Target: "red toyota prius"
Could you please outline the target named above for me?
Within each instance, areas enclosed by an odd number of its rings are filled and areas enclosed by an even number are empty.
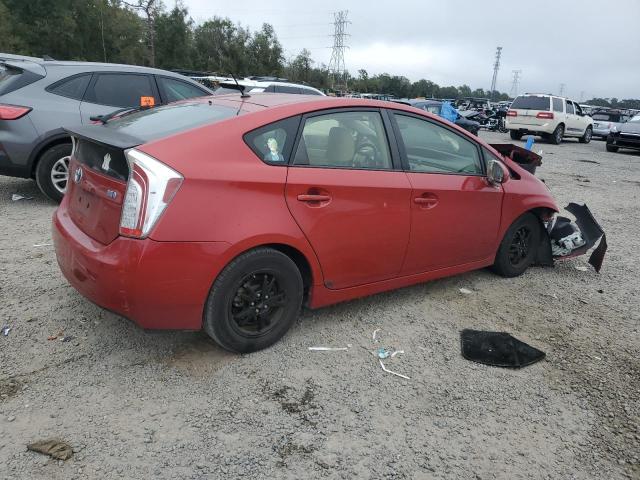
[[[59,266],[70,283],[88,299],[149,329],[204,329],[218,344],[232,351],[247,352],[265,348],[280,339],[295,322],[303,305],[313,308],[489,266],[502,276],[518,276],[542,257],[551,255],[546,228],[558,209],[546,186],[531,173],[535,155],[513,146],[500,151],[445,120],[409,106],[379,101],[272,94],[256,94],[249,96],[229,95],[196,99],[126,114],[103,124],[71,129],[74,142],[67,193],[53,217],[53,234]]]

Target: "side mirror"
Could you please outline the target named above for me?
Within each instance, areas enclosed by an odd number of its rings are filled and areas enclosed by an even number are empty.
[[[504,183],[508,179],[509,175],[507,168],[500,161],[491,159],[488,163],[487,168],[487,178],[489,182],[494,185],[498,185]]]

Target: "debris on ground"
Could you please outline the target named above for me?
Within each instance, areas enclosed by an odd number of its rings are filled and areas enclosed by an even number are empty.
[[[390,357],[391,354],[392,353],[382,347],[378,349],[377,354],[378,358],[381,359],[385,359],[389,357]]]
[[[582,265],[579,265],[575,266],[575,269],[580,271],[584,272],[588,271],[588,267]]]
[[[10,331],[11,331],[11,327],[7,326],[9,325],[4,325],[6,326],[3,326],[1,330],[0,330],[3,336],[8,336]]]
[[[69,335],[65,335],[67,336],[60,337],[60,341],[64,342],[68,342],[74,339],[76,337]]]
[[[308,347],[308,350],[313,351],[347,351],[349,348],[349,346],[345,347],[327,347],[319,346],[317,347]]]
[[[410,377],[407,376],[390,370],[386,368],[382,361],[382,360],[379,359],[379,362],[383,370],[386,372],[405,379],[410,380]]]
[[[50,243],[43,243],[41,244],[34,244],[33,247],[40,247],[51,246],[54,244]]]
[[[27,445],[27,449],[36,452],[51,456],[53,458],[60,460],[68,460],[73,455],[73,451],[70,445],[63,441],[58,439],[49,439],[35,442]]]
[[[14,194],[16,193],[12,194],[12,201],[27,200],[32,200],[33,198],[34,197],[24,196],[20,194]]]
[[[461,348],[463,357],[468,360],[491,366],[518,368],[526,366],[534,363],[545,358],[545,353],[517,339],[505,332],[491,332],[466,329],[461,332]]]
[[[57,334],[49,336],[47,339],[49,341],[55,340],[59,338],[64,336],[64,331],[59,331]]]
[[[377,329],[375,329],[372,335],[372,340],[375,342],[377,342],[376,335],[377,337],[377,333],[382,329],[379,328]]]
[[[472,292],[472,291],[466,288],[460,288],[459,291],[460,293],[465,294],[471,294]]]

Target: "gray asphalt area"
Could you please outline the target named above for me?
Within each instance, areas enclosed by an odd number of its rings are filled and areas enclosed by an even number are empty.
[[[43,198],[32,181],[0,176],[0,324],[11,328],[6,336],[0,334],[0,479],[143,479],[381,478],[416,479],[545,479],[640,478],[640,221],[640,153],[606,153],[604,142],[595,140],[587,146],[570,139],[558,146],[536,141],[534,151],[543,150],[543,165],[536,174],[548,184],[560,206],[586,202],[606,232],[610,250],[598,275],[583,256],[549,268],[535,267],[516,279],[503,279],[486,269],[304,313],[290,333],[271,349],[248,355],[227,354],[200,332],[146,332],[124,319],[91,304],[68,285],[58,269],[51,243],[50,220],[56,206]],[[460,330],[466,328],[505,331],[546,352],[546,360],[519,370],[494,368],[466,361],[460,354]],[[75,454],[67,461],[57,460],[26,449],[27,443],[56,437],[70,444]],[[408,376],[408,380],[383,371],[373,352],[380,347],[405,351],[384,363],[388,369]],[[347,351],[309,352],[308,346],[347,347]],[[493,142],[509,142],[508,134],[480,134]],[[33,198],[12,202],[12,193]]]

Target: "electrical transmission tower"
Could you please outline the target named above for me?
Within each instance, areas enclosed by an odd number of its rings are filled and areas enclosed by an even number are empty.
[[[565,83],[561,83],[559,89],[559,96],[562,97],[564,93],[565,87],[566,86]]]
[[[497,77],[500,65],[500,60],[502,47],[498,46],[496,52],[495,58],[494,69],[491,85],[490,92],[490,97],[493,98],[496,85]]]
[[[345,49],[349,47],[345,45],[345,37],[349,36],[345,31],[346,25],[350,23],[347,19],[348,11],[344,10],[334,13],[334,28],[332,53],[329,65],[329,71],[331,75],[332,88],[336,91],[347,91],[347,86],[346,69],[345,65],[344,54]]]
[[[514,70],[512,71],[513,75],[513,79],[510,94],[511,97],[514,98],[516,97],[518,93],[518,89],[520,80],[520,76],[522,72],[522,70]]]

